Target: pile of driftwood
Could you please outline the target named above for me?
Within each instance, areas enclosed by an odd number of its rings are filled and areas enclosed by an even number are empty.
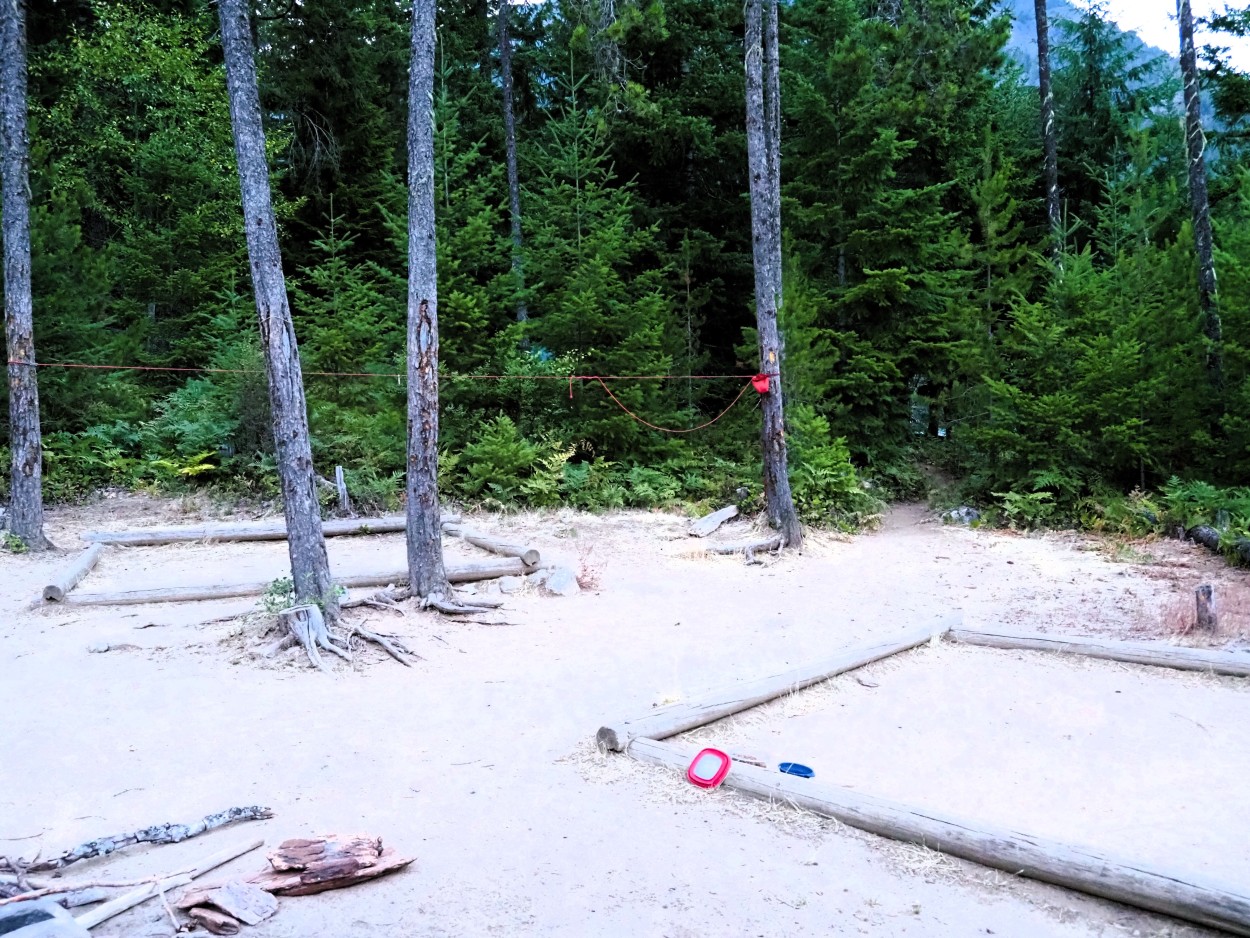
[[[188,868],[133,880],[39,880],[41,872],[60,878],[62,869],[81,860],[106,857],[120,849],[141,843],[158,844],[175,843],[237,821],[269,819],[273,813],[267,808],[252,806],[228,809],[190,824],[165,824],[92,840],[54,857],[27,860],[0,857],[0,935],[25,924],[58,919],[62,934],[87,935],[89,929],[153,898],[159,897],[176,931],[186,929],[179,913],[216,935],[235,935],[245,925],[256,925],[278,911],[276,896],[300,896],[349,886],[405,868],[415,860],[383,847],[381,838],[372,835],[332,836],[286,840],[268,856],[269,866],[249,877],[215,885],[192,887],[171,902],[169,894],[214,869],[264,845],[264,840],[255,840],[218,851]],[[71,918],[67,909],[95,906]]]

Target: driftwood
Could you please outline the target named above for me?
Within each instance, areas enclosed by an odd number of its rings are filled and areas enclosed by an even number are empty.
[[[1213,585],[1205,584],[1200,586],[1195,590],[1196,604],[1196,629],[1213,632],[1218,629],[1218,619]]]
[[[1178,669],[1250,677],[1250,655],[1174,646],[1168,644],[1104,640],[1084,637],[1072,638],[1040,634],[973,630],[954,627],[949,634],[950,639],[964,643],[989,647],[1071,653],[1098,658]]]
[[[695,537],[706,537],[719,528],[724,522],[733,518],[739,514],[739,510],[736,505],[730,505],[694,521],[689,525],[688,534]]]
[[[466,529],[445,525],[444,532],[450,535],[459,537],[471,544],[489,552],[508,557],[519,558],[526,567],[535,568],[542,562],[540,552],[532,546],[512,544]]]
[[[142,843],[162,844],[177,843],[214,829],[239,821],[268,819],[274,815],[268,807],[248,806],[230,808],[188,824],[161,824],[131,832],[102,837],[84,843],[55,857],[28,863],[10,861],[0,857],[0,868],[23,873],[59,870],[78,861],[112,854],[116,850]]]
[[[923,644],[942,634],[959,621],[959,616],[951,616],[934,625],[911,629],[900,634],[845,649],[833,657],[792,670],[733,685],[701,695],[693,700],[654,709],[637,718],[601,727],[597,734],[597,743],[604,750],[623,751],[633,738],[663,739],[707,724],[789,693],[797,691],[842,673]]]
[[[775,537],[745,541],[707,544],[702,549],[709,553],[726,555],[740,553],[748,557],[753,557],[756,550],[771,551],[779,550],[781,546],[781,540],[779,536]]]
[[[848,825],[893,839],[914,843],[995,868],[1245,936],[1250,935],[1250,895],[1243,889],[1179,871],[1154,870],[1132,860],[1117,858],[1090,847],[1064,843],[954,817],[945,817],[931,810],[880,799],[850,790],[735,763],[722,785],[767,800],[787,803],[836,819]],[[639,760],[685,771],[697,749],[642,738],[631,741],[627,754]]]
[[[124,605],[175,602],[208,601],[259,595],[267,591],[272,583],[267,581],[250,583],[197,587],[177,587],[97,593],[73,593],[65,599],[66,605]],[[532,571],[519,559],[507,559],[447,566],[446,571],[450,583],[471,582],[507,576],[520,576]],[[379,574],[369,574],[334,578],[335,583],[346,588],[367,588],[406,584],[409,572],[405,569]]]
[[[195,887],[187,890],[175,903],[175,907],[184,911],[191,910],[198,906],[210,906],[247,925],[256,925],[275,914],[278,908],[277,900],[269,893],[252,884],[236,881],[217,886]]]
[[[186,873],[172,876],[140,887],[76,918],[79,924],[89,929],[148,900],[154,896],[188,884],[194,879],[263,845],[264,840],[255,840],[248,843],[224,849],[207,857]]]
[[[149,546],[202,541],[234,542],[284,540],[287,534],[285,522],[281,520],[276,521],[207,524],[196,526],[114,532],[88,532],[81,535],[83,540],[95,543],[131,546]],[[373,519],[348,519],[328,520],[321,523],[325,537],[396,533],[405,531],[405,516],[386,516]],[[440,520],[445,525],[459,522],[459,516],[445,513]]]
[[[381,838],[364,835],[347,837],[328,835],[322,838],[287,840],[269,856],[271,868],[252,877],[247,881],[274,895],[306,895],[353,885],[409,866],[416,858],[397,856],[392,848],[383,848]]]
[[[240,932],[242,924],[238,919],[212,908],[199,906],[191,908],[187,914],[196,923],[213,935],[233,936]]]
[[[103,551],[103,544],[95,543],[80,552],[69,565],[57,574],[54,580],[43,588],[42,599],[47,602],[60,602],[87,574],[97,563]]]

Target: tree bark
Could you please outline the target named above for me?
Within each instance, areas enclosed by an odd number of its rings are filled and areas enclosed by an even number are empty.
[[[337,606],[321,524],[309,436],[301,364],[287,297],[270,190],[256,74],[246,0],[220,0],[220,15],[230,111],[234,137],[251,273],[266,364],[280,483],[283,496],[292,574],[297,601],[320,603],[331,622],[337,616]]]
[[[11,463],[11,497],[7,520],[8,530],[31,550],[47,550],[50,546],[43,531],[41,426],[34,346],[29,203],[29,148],[27,128],[27,96],[25,10],[24,0],[0,0],[0,119],[2,123],[2,163],[5,325],[8,363]]]
[[[776,0],[747,0],[745,50],[746,82],[746,127],[750,186],[757,322],[762,372],[773,376],[768,391],[762,395],[765,505],[770,522],[780,531],[785,546],[801,547],[802,535],[790,488],[787,465],[782,384],[780,378],[782,348],[777,312],[781,296],[781,259],[779,193],[779,90],[776,86],[776,50],[766,49],[762,3],[769,3],[769,34],[775,37]],[[769,87],[767,97],[764,79],[766,62]]]
[[[1223,386],[1222,351],[1222,329],[1217,300],[1217,282],[1213,251],[1213,237],[1204,154],[1206,141],[1201,122],[1201,106],[1190,0],[1176,0],[1180,35],[1180,55],[1186,113],[1186,132],[1191,208],[1198,265],[1199,304],[1206,344],[1206,362],[1209,382],[1218,392]]]
[[[512,245],[512,259],[511,264],[515,287],[517,291],[516,321],[523,322],[528,319],[528,311],[524,296],[525,283],[523,265],[523,237],[517,162],[515,119],[513,100],[513,80],[509,23],[511,4],[508,0],[499,0],[497,23],[501,75],[503,118],[505,134],[506,166],[509,194],[509,207]]]
[[[435,209],[433,101],[434,83],[436,0],[414,0],[411,42],[410,92],[408,121],[409,227],[408,342],[407,545],[410,590],[420,598],[449,591],[442,553],[437,482],[439,421],[437,279]]]
[[[1062,227],[1058,173],[1057,135],[1054,100],[1051,77],[1047,0],[1035,0],[1035,8],[1038,50],[1039,90],[1041,102],[1041,124],[1044,158],[1045,205],[1052,243],[1051,248],[1052,256],[1057,256],[1062,247]]]

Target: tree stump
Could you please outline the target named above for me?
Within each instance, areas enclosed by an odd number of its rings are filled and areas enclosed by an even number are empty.
[[[312,664],[322,671],[329,671],[318,650],[327,650],[351,662],[351,655],[347,650],[336,645],[331,641],[322,611],[319,607],[313,604],[304,604],[284,610],[277,615],[303,646]]]
[[[1197,609],[1196,628],[1202,631],[1215,632],[1218,627],[1218,619],[1213,585],[1205,584],[1198,587],[1195,592]]]

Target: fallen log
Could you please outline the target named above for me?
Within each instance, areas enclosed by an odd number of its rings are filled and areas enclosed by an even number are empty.
[[[19,861],[16,865],[4,858],[0,858],[3,868],[16,872],[19,867],[22,874],[59,870],[81,860],[110,855],[117,850],[141,843],[163,844],[176,843],[238,821],[270,819],[274,814],[268,807],[249,806],[230,808],[187,824],[160,824],[130,832],[106,836],[83,843],[57,856],[28,863]]]
[[[1067,637],[1039,634],[952,628],[948,636],[953,641],[988,647],[1069,653],[1104,659],[1187,670],[1250,677],[1250,655],[1153,643],[1106,640],[1083,637]]]
[[[112,532],[88,532],[81,535],[82,539],[94,543],[130,546],[149,546],[202,541],[237,542],[285,540],[287,535],[285,520],[260,522],[203,524],[198,526]],[[322,530],[325,537],[398,533],[406,531],[406,516],[398,515],[372,519],[340,519],[323,521]],[[442,517],[442,525],[459,522],[459,516],[447,514]]]
[[[264,594],[272,583],[262,582],[196,587],[177,587],[97,593],[74,593],[66,598],[65,605],[127,605],[172,602],[208,601]],[[446,572],[450,583],[471,582],[507,576],[520,576],[533,571],[518,558],[495,561],[486,561],[448,566]],[[335,583],[346,588],[368,588],[407,584],[409,571],[404,569],[385,573],[335,577]]]
[[[248,843],[224,849],[207,857],[188,872],[147,884],[108,902],[76,918],[79,924],[89,929],[146,901],[154,896],[188,884],[193,880],[263,845],[264,840],[255,840]]]
[[[768,551],[780,550],[782,540],[778,536],[769,538],[746,541],[722,543],[714,543],[706,545],[702,549],[709,553],[718,554],[735,554],[740,553],[753,556],[754,552],[759,550]]]
[[[60,602],[87,574],[96,565],[103,551],[103,544],[93,543],[78,554],[68,566],[58,573],[54,580],[44,587],[42,597],[45,602]]]
[[[859,792],[735,763],[722,785],[765,800],[792,804],[878,835],[917,844],[1016,875],[1021,875],[1244,936],[1250,936],[1250,895],[1245,890],[1181,871],[1159,870],[1085,846],[1059,842],[866,795]],[[684,772],[698,749],[640,738],[629,743],[628,754],[634,758]]]
[[[444,530],[450,534],[460,537],[467,542],[486,551],[506,557],[518,558],[528,567],[537,567],[541,561],[540,552],[532,546],[512,544],[472,531],[449,527]]]
[[[287,840],[269,858],[272,868],[249,878],[249,882],[272,894],[296,896],[312,894],[353,885],[404,868],[413,862],[416,858],[397,856],[392,848],[383,848],[381,838],[364,835],[343,838],[338,835],[329,835],[324,838]]]
[[[737,505],[730,505],[694,521],[689,525],[688,534],[695,537],[706,537],[715,531],[726,521],[735,517],[740,513]]]
[[[601,727],[596,736],[601,750],[623,751],[634,738],[663,739],[707,724],[789,693],[794,692],[869,663],[918,646],[946,633],[948,629],[960,621],[959,616],[953,615],[926,626],[845,649],[832,657],[799,668],[736,684],[701,695],[693,700],[654,709],[637,718]]]
[[[1198,525],[1186,531],[1186,538],[1211,550],[1216,552],[1220,551],[1220,532],[1210,525]]]

